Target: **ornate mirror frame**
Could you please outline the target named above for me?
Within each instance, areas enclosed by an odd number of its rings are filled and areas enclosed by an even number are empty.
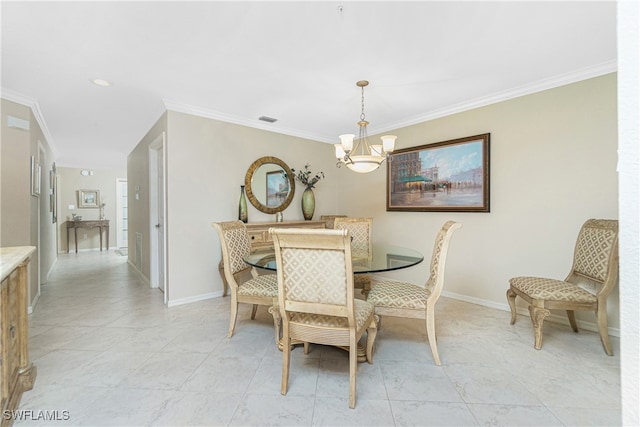
[[[272,156],[266,156],[258,159],[251,164],[247,171],[245,178],[245,190],[248,198],[252,205],[261,212],[271,214],[283,211],[288,207],[293,199],[295,191],[295,185],[293,173],[286,163],[280,159]],[[276,164],[284,170],[289,183],[290,190],[285,200],[278,206],[274,207],[270,207],[263,204],[257,199],[252,189],[252,182],[255,171],[264,164]]]

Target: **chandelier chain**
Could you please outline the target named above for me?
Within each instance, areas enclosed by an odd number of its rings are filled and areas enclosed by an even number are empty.
[[[365,120],[364,103],[364,86],[362,86],[361,89],[361,113],[360,120],[363,121]]]

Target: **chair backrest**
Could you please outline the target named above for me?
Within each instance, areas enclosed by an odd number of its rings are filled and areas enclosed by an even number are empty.
[[[576,242],[572,270],[565,281],[577,284],[592,292],[605,296],[609,294],[617,282],[618,270],[618,220],[589,219],[582,226]]]
[[[371,258],[372,232],[372,228],[373,218],[369,217],[340,217],[335,219],[334,225],[334,229],[339,230],[348,230],[352,238],[351,240],[352,254],[354,258]]]
[[[330,229],[334,229],[334,223],[336,218],[343,218],[347,216],[345,215],[321,215],[319,220],[325,221],[325,228]]]
[[[236,220],[237,221],[215,222],[211,225],[217,230],[221,245],[223,262],[225,274],[228,282],[233,282],[235,285],[234,275],[239,272],[250,267],[244,260],[244,256],[250,252],[250,243],[245,225],[242,221]]]
[[[447,221],[443,226],[436,237],[432,254],[430,269],[430,274],[425,286],[430,293],[429,298],[437,300],[441,293],[443,288],[447,253],[451,237],[456,230],[462,227],[462,224],[452,221]]]
[[[272,228],[268,231],[273,237],[277,267],[279,302],[281,313],[289,320],[289,312],[314,313],[314,314],[347,317],[351,326],[355,324],[353,301],[353,277],[350,238],[347,230],[298,229],[284,229]]]

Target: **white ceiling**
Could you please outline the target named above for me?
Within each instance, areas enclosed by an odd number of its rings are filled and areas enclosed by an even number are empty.
[[[473,107],[616,71],[616,2],[610,1],[391,2],[270,2],[165,2],[153,1],[131,2],[1,2],[2,36],[2,97],[33,105],[61,166],[124,169],[128,154],[167,108],[331,143],[342,133],[356,133],[361,106],[357,80],[370,80],[365,92],[365,110],[372,134]],[[113,86],[106,88],[92,84],[94,77],[109,80]],[[279,119],[274,125],[257,120],[262,115]]]

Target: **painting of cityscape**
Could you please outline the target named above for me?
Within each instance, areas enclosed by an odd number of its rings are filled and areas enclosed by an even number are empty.
[[[387,163],[387,211],[476,212],[489,212],[489,149],[490,133],[398,150],[392,153]]]
[[[279,207],[286,199],[289,193],[289,182],[281,169],[280,169],[266,173],[266,184],[267,206],[270,207]]]

